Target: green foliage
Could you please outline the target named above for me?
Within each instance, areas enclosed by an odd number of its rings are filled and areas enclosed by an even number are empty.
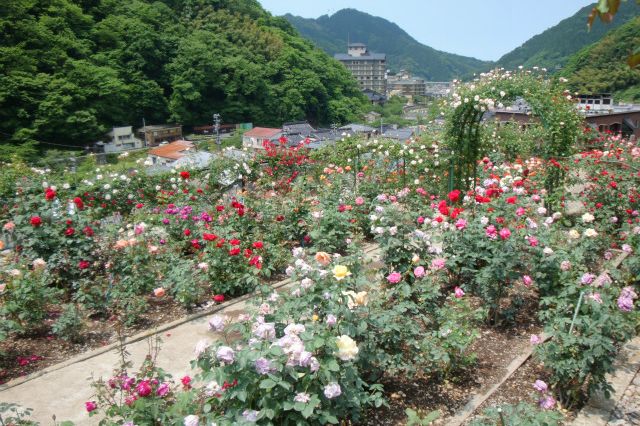
[[[325,15],[315,19],[307,19],[288,14],[284,16],[302,35],[330,54],[345,53],[346,49],[345,37],[348,32],[351,40],[365,43],[371,51],[386,53],[388,65],[393,70],[407,69],[419,76],[436,81],[447,81],[469,75],[491,67],[491,63],[473,58],[442,52],[419,43],[395,24],[382,18],[372,16],[354,9],[343,9],[330,16]]]
[[[219,112],[227,122],[255,122],[278,125],[287,120],[306,119],[316,123],[343,122],[352,120],[366,103],[354,80],[344,68],[300,38],[285,20],[272,17],[254,0],[231,1],[201,0],[182,2],[139,0],[123,2],[104,0],[80,3],[67,0],[52,2],[35,2],[8,0],[1,7],[0,25],[5,36],[0,44],[0,139],[12,145],[21,143],[21,156],[33,156],[28,147],[35,141],[80,146],[99,140],[110,126],[128,123],[178,121],[185,125],[199,125],[209,120],[212,111]],[[3,144],[0,151],[8,151]]]
[[[568,78],[571,90],[581,93],[613,93],[616,99],[632,102],[640,101],[640,69],[630,68],[626,62],[626,58],[631,52],[632,47],[640,44],[640,17],[636,17],[623,25],[611,31],[602,39],[584,48],[571,57],[561,74]],[[618,16],[614,22],[619,22]]]
[[[418,412],[410,408],[406,408],[405,412],[407,416],[407,426],[427,426],[440,417],[440,411],[433,411],[423,416]]]
[[[6,424],[26,426],[34,426],[40,424],[36,422],[29,420],[29,416],[30,417],[33,410],[30,408],[23,408],[17,404],[1,402],[0,405],[0,424]]]
[[[584,47],[599,40],[611,31],[635,17],[637,13],[637,6],[631,0],[622,3],[617,15],[613,22],[607,25],[595,25],[590,31],[587,27],[587,18],[594,6],[588,4],[573,15],[554,26],[528,40],[521,46],[506,54],[497,61],[497,65],[509,69],[515,69],[519,66],[530,68],[535,66],[544,67],[552,71],[558,67],[562,67],[570,61],[571,56]]]
[[[497,425],[512,426],[554,426],[559,425],[563,417],[560,413],[553,411],[544,411],[537,408],[530,403],[522,402],[515,406],[511,405],[504,405],[485,409],[480,417],[473,420],[469,426],[493,426]]]
[[[65,304],[62,312],[52,327],[52,331],[55,335],[64,340],[73,341],[77,341],[83,328],[83,324],[82,315],[78,308],[73,304]]]

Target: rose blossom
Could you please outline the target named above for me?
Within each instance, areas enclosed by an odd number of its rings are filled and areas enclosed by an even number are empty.
[[[549,410],[553,408],[556,404],[556,400],[550,395],[547,395],[540,399],[539,404],[540,408],[544,410]]]
[[[217,349],[216,355],[217,359],[223,363],[227,364],[231,364],[234,362],[235,358],[235,353],[232,348],[226,346],[222,346]]]
[[[199,426],[199,417],[195,415],[189,415],[184,418],[184,426]]]
[[[455,299],[456,298],[462,298],[465,294],[465,293],[460,287],[456,286],[454,290]]]
[[[97,404],[93,401],[89,401],[85,402],[85,407],[87,412],[91,412],[97,409]]]
[[[461,218],[462,219],[458,219],[455,223],[455,227],[459,230],[463,230],[466,228],[467,222],[466,220]]]
[[[306,403],[310,401],[310,396],[308,393],[300,392],[295,395],[294,400],[296,402]]]
[[[523,283],[526,287],[530,287],[532,285],[533,281],[533,280],[529,275],[525,275],[521,278],[523,279]]]
[[[419,266],[414,269],[414,273],[415,277],[420,278],[424,276],[425,274],[425,270],[423,266]]]
[[[548,389],[548,385],[543,381],[538,379],[538,380],[535,381],[533,385],[534,389],[542,393],[546,392]]]
[[[332,326],[336,324],[337,322],[337,318],[336,316],[332,314],[328,314],[325,321],[328,326]]]
[[[196,358],[200,358],[201,355],[205,353],[210,344],[206,339],[203,339],[198,341],[194,349],[194,354]]]
[[[358,354],[359,350],[355,341],[346,335],[341,335],[340,337],[336,338],[336,342],[338,349],[337,357],[344,361],[349,361],[355,358]]]
[[[433,259],[430,266],[432,270],[440,270],[444,268],[446,263],[446,259],[442,258],[436,258],[434,259]]]
[[[257,421],[257,419],[259,412],[255,410],[248,410],[248,409],[243,411],[242,415],[245,420],[245,421],[253,423]]]
[[[165,289],[161,287],[157,287],[159,288],[155,288],[153,292],[155,297],[163,297],[166,293]]]
[[[394,271],[386,277],[387,281],[390,283],[395,284],[399,283],[402,279],[402,274],[399,273]]]
[[[224,330],[226,321],[227,321],[227,316],[215,315],[208,321],[209,327],[211,331],[220,332]]]
[[[530,338],[530,342],[532,345],[536,345],[541,343],[542,341],[538,335],[532,334]]]
[[[504,240],[508,239],[511,235],[511,231],[507,228],[502,228],[499,232],[499,234],[502,240]]]
[[[265,358],[259,358],[255,360],[254,366],[258,374],[265,375],[270,373],[275,370],[274,369],[271,364],[271,361]]]
[[[560,266],[561,270],[565,271],[569,271],[571,268],[571,262],[567,260],[565,260],[561,262]]]
[[[326,398],[331,399],[335,398],[341,395],[341,388],[339,384],[334,382],[332,382],[325,386],[323,392]]]

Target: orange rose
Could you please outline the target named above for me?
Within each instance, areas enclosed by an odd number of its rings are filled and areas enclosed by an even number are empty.
[[[317,262],[324,266],[328,265],[331,261],[331,257],[328,253],[324,252],[318,252],[315,254],[315,258]]]
[[[160,287],[155,289],[154,290],[154,296],[159,298],[164,296],[166,292],[164,288]]]

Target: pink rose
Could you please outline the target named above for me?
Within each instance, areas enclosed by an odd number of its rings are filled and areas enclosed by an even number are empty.
[[[467,222],[465,219],[459,219],[455,222],[455,226],[458,230],[462,230],[466,228]]]
[[[364,198],[362,197],[357,197],[355,200],[355,204],[359,206],[364,204]]]
[[[85,407],[87,412],[91,412],[97,409],[97,404],[93,401],[87,401],[89,402],[85,402]]]
[[[386,277],[387,281],[390,283],[395,284],[401,281],[402,279],[402,275],[398,272],[396,272],[394,271]]]
[[[528,275],[524,275],[522,278],[523,282],[526,287],[530,287],[532,285],[533,281],[533,279]]]
[[[419,266],[414,269],[414,273],[415,277],[420,278],[424,276],[425,274],[425,269],[423,266]]]
[[[460,287],[456,286],[454,290],[455,299],[456,298],[462,298],[465,294],[465,293]]]
[[[511,231],[507,228],[502,228],[499,232],[499,234],[502,240],[504,240],[508,239],[511,235]]]

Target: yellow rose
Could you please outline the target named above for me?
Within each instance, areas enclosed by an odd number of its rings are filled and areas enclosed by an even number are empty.
[[[573,229],[569,231],[569,236],[573,239],[578,239],[580,236],[580,232],[575,229]]]
[[[359,350],[355,341],[348,336],[343,335],[335,339],[338,349],[337,357],[344,361],[348,361],[353,359],[358,355]]]
[[[353,291],[346,292],[342,292],[343,295],[348,296],[347,304],[350,310],[352,310],[358,306],[367,306],[368,302],[368,293],[364,291],[357,293]]]
[[[336,265],[333,270],[334,277],[339,281],[342,280],[351,274],[346,266],[342,265]]]
[[[312,317],[312,321],[317,322],[319,318],[320,317],[316,314],[315,313]]]

